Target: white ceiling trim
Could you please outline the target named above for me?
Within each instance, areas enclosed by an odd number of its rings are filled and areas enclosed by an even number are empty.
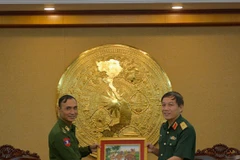
[[[112,3],[234,3],[239,2],[240,4],[240,0],[181,0],[175,1],[177,0],[0,0],[0,4],[93,4]]]

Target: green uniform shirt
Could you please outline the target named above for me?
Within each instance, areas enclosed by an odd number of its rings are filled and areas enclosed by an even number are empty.
[[[193,126],[185,119],[180,115],[177,119],[172,125],[171,127],[168,127],[168,122],[163,123],[160,130],[160,136],[159,141],[160,151],[158,160],[166,160],[172,156],[176,156],[185,159],[192,160],[194,159],[196,143],[196,134]]]
[[[81,158],[86,156],[90,154],[91,152],[88,147],[78,147],[79,143],[75,135],[75,125],[68,126],[63,120],[59,119],[52,129],[49,134],[48,140],[49,150],[49,159],[52,160],[80,160]]]

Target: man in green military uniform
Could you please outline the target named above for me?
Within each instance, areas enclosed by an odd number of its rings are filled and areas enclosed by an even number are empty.
[[[162,112],[164,117],[167,121],[163,123],[160,129],[160,133],[159,144],[160,148],[159,149],[152,145],[153,144],[149,144],[147,145],[148,149],[148,152],[152,153],[158,156],[158,160],[192,160],[194,159],[196,143],[196,135],[194,127],[185,119],[183,118],[181,114],[183,110],[184,104],[183,97],[177,92],[172,91],[163,95],[161,99],[162,107]]]
[[[75,126],[73,123],[78,114],[78,108],[76,99],[70,95],[65,95],[60,98],[58,102],[59,118],[58,120],[52,129],[49,134],[48,140],[49,150],[49,159],[52,160],[80,160],[81,158],[86,156],[93,152],[95,152],[99,146],[99,145],[96,144],[85,147],[79,147],[79,143],[75,135]]]

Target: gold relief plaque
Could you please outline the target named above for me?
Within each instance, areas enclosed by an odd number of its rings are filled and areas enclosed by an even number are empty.
[[[76,135],[79,140],[81,145],[84,146],[95,143],[102,137],[123,137],[130,136],[145,137],[149,143],[155,144],[159,137],[159,132],[160,126],[164,119],[161,113],[160,100],[161,96],[166,92],[171,90],[171,84],[166,74],[156,62],[150,57],[148,53],[132,47],[124,45],[112,44],[114,45],[105,45],[94,48],[81,53],[79,57],[70,65],[60,79],[58,86],[58,98],[65,94],[71,94],[77,99],[79,108],[78,109],[79,114],[75,122],[77,129]]]

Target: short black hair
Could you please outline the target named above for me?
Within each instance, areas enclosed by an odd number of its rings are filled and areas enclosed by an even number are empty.
[[[162,100],[166,97],[174,97],[172,98],[176,99],[176,101],[178,105],[179,106],[184,105],[184,103],[183,96],[179,93],[175,91],[171,91],[166,93],[162,96],[161,101],[162,103]]]
[[[67,103],[65,102],[69,99],[75,99],[76,100],[73,96],[69,95],[63,95],[63,96],[59,98],[58,103],[59,108],[62,102],[63,103]]]

